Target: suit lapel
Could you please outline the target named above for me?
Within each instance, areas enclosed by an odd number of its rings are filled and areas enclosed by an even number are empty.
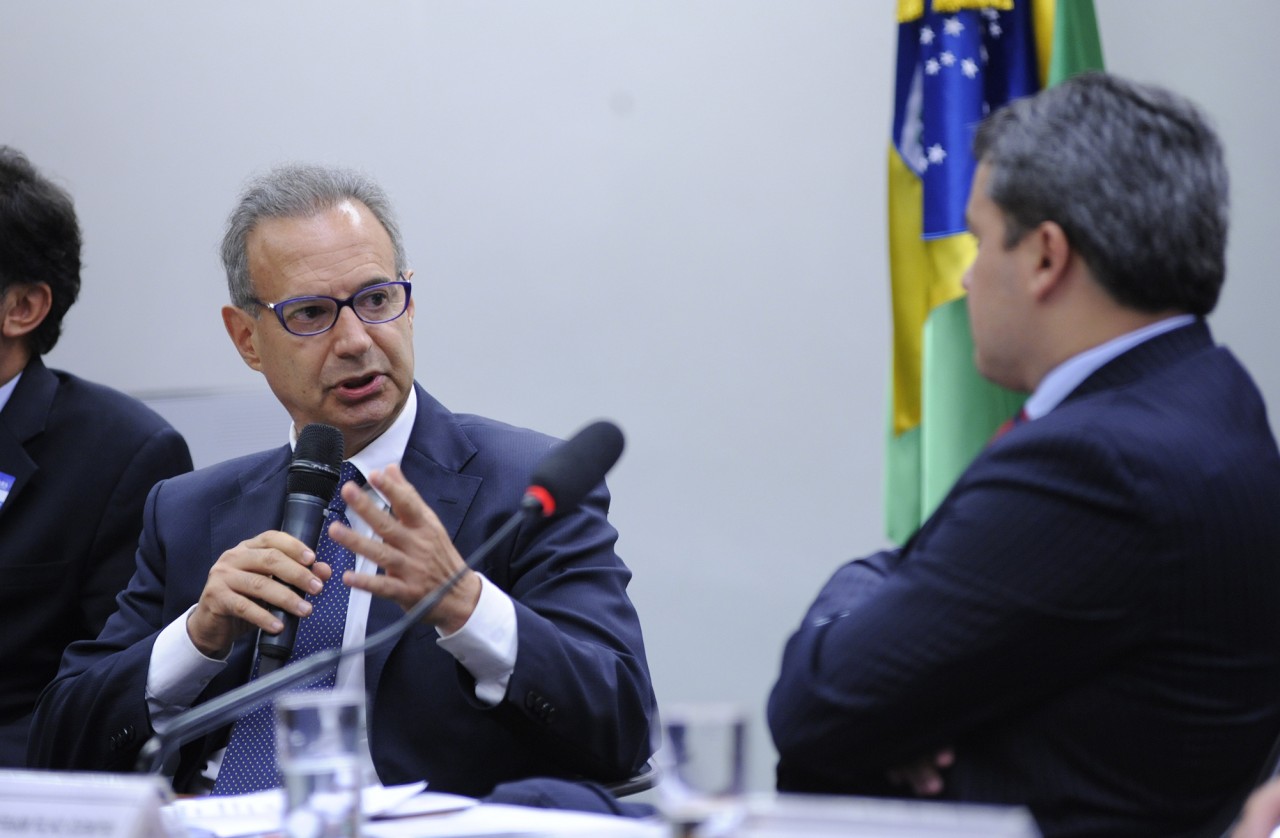
[[[412,432],[400,468],[425,501],[436,513],[450,537],[455,543],[468,511],[483,481],[479,477],[461,474],[461,470],[476,453],[476,449],[448,410],[415,384],[418,408]],[[371,602],[367,630],[370,635],[398,620],[405,613],[395,602],[376,597]],[[384,647],[365,656],[366,684],[370,696],[376,696],[379,679],[392,647]]]
[[[280,526],[285,496],[287,466],[291,459],[291,449],[286,445],[248,466],[238,477],[239,494],[210,510],[210,540],[206,566],[211,568],[222,552],[244,540],[247,533],[257,534]],[[257,632],[249,632],[234,644],[228,660],[227,671],[237,673],[238,683],[249,678]],[[193,599],[198,598],[204,583],[204,574],[194,581]],[[226,742],[217,742],[218,747]]]
[[[0,517],[13,506],[18,496],[38,470],[39,466],[26,450],[25,445],[45,430],[58,385],[56,376],[45,367],[41,359],[36,355],[27,365],[15,389],[0,415],[0,484],[11,482],[7,495],[0,504]]]
[[[291,458],[289,446],[282,446],[261,463],[242,473],[238,478],[240,491],[238,495],[212,509],[210,513],[210,528],[211,538],[209,562],[210,567],[222,552],[243,539],[246,532],[256,533],[279,528],[284,505],[287,468]]]

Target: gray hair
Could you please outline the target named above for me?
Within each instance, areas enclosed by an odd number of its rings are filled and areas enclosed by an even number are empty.
[[[1228,177],[1219,139],[1197,106],[1172,92],[1103,73],[1086,73],[998,110],[978,128],[974,156],[991,167],[987,194],[1002,210],[1007,227],[1006,247],[1011,247],[1047,219],[1056,222],[1102,286],[1121,304],[1149,313],[1171,309],[1205,316],[1215,307],[1225,276],[1225,255],[1228,227]]]
[[[252,179],[245,188],[237,205],[229,216],[221,250],[231,301],[236,307],[253,310],[257,305],[249,271],[246,244],[250,232],[262,221],[268,219],[309,217],[336,206],[346,200],[355,200],[367,207],[387,232],[393,245],[396,271],[401,274],[408,268],[400,233],[387,194],[370,178],[355,170],[307,164],[290,164],[277,167]]]

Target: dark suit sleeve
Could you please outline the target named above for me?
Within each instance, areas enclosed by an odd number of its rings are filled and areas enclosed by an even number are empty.
[[[953,745],[970,730],[1050,694],[1131,647],[1144,629],[1141,563],[1132,557],[1151,554],[1152,519],[1142,500],[1142,481],[1102,438],[1042,438],[1026,433],[984,452],[878,586],[853,565],[838,571],[786,646],[779,677],[768,704],[768,721],[783,765],[854,784],[882,776],[885,769]]]
[[[164,562],[157,545],[156,526],[158,498],[166,484],[162,482],[152,489],[146,501],[135,575],[119,598],[119,606],[96,639],[73,642],[64,655],[57,677],[45,688],[37,704],[28,745],[27,760],[31,767],[86,770],[133,771],[137,753],[152,732],[145,700],[145,688],[154,638],[167,622],[164,604]]]
[[[134,571],[139,533],[142,527],[144,503],[152,487],[159,481],[192,470],[192,462],[185,440],[173,429],[165,425],[140,441],[112,492],[99,525],[91,553],[92,560],[84,564],[85,572],[80,603],[83,619],[90,636],[97,634],[115,608],[115,600]]]
[[[617,533],[607,520],[608,494],[602,485],[574,513],[548,527],[525,549],[517,552],[510,588],[517,615],[518,655],[505,702],[523,726],[556,760],[579,775],[599,780],[625,779],[641,767],[651,753],[650,726],[655,704],[637,614],[625,591],[632,574],[613,552]]]
[[[480,571],[513,599],[517,624],[517,658],[503,701],[492,707],[475,697],[475,680],[464,664],[440,647],[433,626],[414,627],[401,638],[380,667],[376,655],[366,657],[366,686],[371,692],[369,738],[374,763],[384,784],[426,779],[434,789],[477,796],[489,793],[497,783],[537,776],[610,781],[632,776],[651,754],[650,727],[655,705],[638,617],[625,591],[631,574],[614,550],[617,533],[607,520],[608,492],[602,484],[575,511],[550,521],[527,523],[482,564]],[[486,495],[471,505],[471,519],[454,541],[462,555],[469,555],[511,514],[526,486],[529,469],[518,466],[523,460],[535,460],[549,443],[541,438],[520,434],[513,445],[489,444],[494,468],[486,470]],[[371,605],[371,622],[385,619],[395,603],[376,599]]]

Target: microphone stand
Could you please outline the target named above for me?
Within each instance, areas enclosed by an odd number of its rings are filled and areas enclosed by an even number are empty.
[[[177,715],[161,730],[156,731],[141,748],[134,769],[139,772],[159,774],[166,759],[180,746],[200,736],[206,735],[264,704],[276,695],[310,679],[347,657],[377,650],[393,642],[434,608],[461,579],[467,571],[473,569],[527,518],[541,514],[543,508],[538,499],[526,495],[517,511],[473,552],[471,557],[441,585],[420,600],[397,621],[368,637],[361,643],[348,648],[329,648],[243,684]]]

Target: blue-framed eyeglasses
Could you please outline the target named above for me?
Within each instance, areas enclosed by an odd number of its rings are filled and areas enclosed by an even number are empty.
[[[255,303],[272,310],[283,327],[292,334],[299,336],[312,336],[326,332],[335,325],[343,307],[349,307],[362,322],[373,325],[389,322],[399,318],[407,309],[411,294],[411,284],[399,273],[399,280],[379,283],[365,287],[344,300],[322,295],[295,297],[271,304],[255,299]]]

